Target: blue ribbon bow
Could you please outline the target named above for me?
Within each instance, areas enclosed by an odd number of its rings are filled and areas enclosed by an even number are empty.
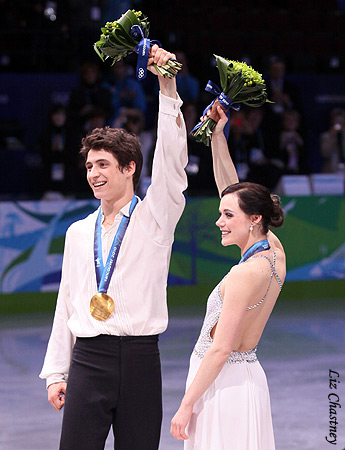
[[[147,72],[147,66],[149,55],[149,51],[151,46],[155,44],[162,45],[159,41],[155,40],[151,40],[145,37],[142,27],[138,25],[133,25],[130,30],[130,34],[132,38],[136,41],[140,39],[140,42],[135,46],[134,50],[138,55],[137,65],[136,70],[136,76],[138,80],[142,80],[146,78]]]
[[[222,107],[226,110],[226,114],[228,118],[230,118],[230,108],[236,111],[240,111],[240,105],[233,102],[228,98],[224,92],[222,92],[218,85],[213,82],[209,80],[205,88],[205,91],[210,92],[218,97],[212,101],[204,110],[202,115],[205,116],[207,112],[213,105],[217,99]],[[228,139],[230,126],[229,125],[229,120],[228,120],[224,128],[223,132],[227,140]],[[201,120],[193,129],[191,132],[192,133],[202,126],[203,122]]]

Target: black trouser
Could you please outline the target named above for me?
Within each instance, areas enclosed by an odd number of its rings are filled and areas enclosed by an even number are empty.
[[[77,338],[73,353],[68,380],[60,446],[60,450],[103,450],[109,430],[112,424],[115,440],[115,450],[158,450],[162,417],[162,395],[160,359],[158,345],[158,336],[130,336],[122,337],[106,335],[91,338]]]

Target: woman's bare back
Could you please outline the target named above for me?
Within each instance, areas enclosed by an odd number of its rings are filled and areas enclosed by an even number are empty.
[[[259,253],[244,263],[242,263],[242,270],[246,270],[246,266],[252,273],[256,274],[253,278],[253,282],[256,286],[255,295],[250,298],[247,307],[254,307],[247,310],[243,320],[235,336],[233,350],[244,352],[251,350],[258,344],[266,324],[269,318],[280,292],[282,283],[284,282],[286,273],[285,254],[278,239],[276,238],[278,246],[275,241],[270,239],[271,250]],[[232,282],[227,276],[221,286],[221,293],[223,300],[227,284]],[[217,323],[210,332],[213,340],[216,331]],[[270,262],[265,258],[269,258],[272,263],[277,275],[277,279],[274,274]]]

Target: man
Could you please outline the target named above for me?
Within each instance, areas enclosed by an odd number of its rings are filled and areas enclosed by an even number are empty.
[[[61,280],[53,328],[40,378],[47,378],[48,398],[54,409],[59,410],[65,405],[60,446],[60,450],[103,450],[110,427],[113,426],[116,450],[153,450],[158,448],[162,415],[160,360],[158,346],[158,334],[164,331],[167,325],[166,284],[174,231],[185,204],[183,193],[187,186],[184,168],[187,162],[186,132],[180,108],[182,103],[176,92],[176,80],[159,77],[160,102],[156,149],[153,164],[152,182],[143,201],[137,200],[133,193],[139,179],[142,162],[138,141],[135,137],[121,130],[97,129],[82,141],[82,152],[86,158],[87,179],[96,197],[101,200],[100,209],[86,218],[73,224],[67,231]],[[162,65],[176,56],[156,46],[151,47],[148,68],[157,75],[152,63]],[[119,233],[124,236],[119,250]]]

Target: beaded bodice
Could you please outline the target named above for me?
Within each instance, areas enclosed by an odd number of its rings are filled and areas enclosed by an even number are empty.
[[[211,293],[208,299],[206,313],[200,334],[193,351],[194,354],[201,358],[203,358],[213,341],[210,334],[214,326],[215,326],[219,319],[223,303],[221,292],[221,286],[225,278],[225,276]],[[247,352],[232,351],[226,363],[232,363],[253,362],[257,361],[256,351],[258,347],[255,347]],[[248,311],[260,305],[265,300],[274,274],[281,289],[281,282],[275,270],[275,251],[274,254],[274,263],[272,263],[270,259],[263,255],[252,256],[252,258],[264,256],[270,263],[271,267],[271,276],[269,285],[263,298],[255,305],[247,307]]]
[[[213,341],[210,335],[213,328],[218,321],[222,307],[223,302],[220,289],[223,279],[214,289],[211,293],[208,299],[206,313],[202,328],[198,339],[194,348],[193,353],[200,358],[203,358]],[[249,362],[253,362],[257,361],[256,352],[256,347],[248,352],[242,352],[232,351],[226,363],[240,363],[245,361]]]

